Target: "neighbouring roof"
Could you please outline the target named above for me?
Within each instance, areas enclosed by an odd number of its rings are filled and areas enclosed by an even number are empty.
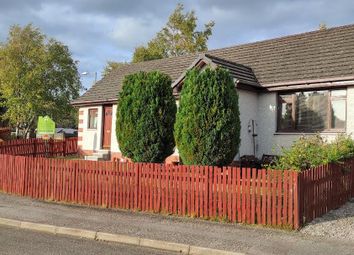
[[[257,84],[252,84],[255,86],[259,85],[266,88],[299,81],[320,80],[334,80],[346,77],[352,77],[354,80],[354,25],[343,26],[310,32],[257,42],[230,47],[212,50],[205,53],[205,56],[211,59],[219,65],[229,66],[231,68],[230,72],[234,71],[237,76],[237,67],[244,67],[252,72],[247,73],[249,79],[253,76]],[[187,55],[185,56],[175,57],[132,64],[127,65],[113,71],[106,77],[99,81],[89,90],[79,98],[72,103],[77,105],[94,102],[98,102],[115,101],[120,90],[125,75],[140,71],[145,71],[158,70],[171,76],[173,81],[181,77],[186,70],[201,56],[199,55]]]
[[[71,134],[72,135],[78,132],[78,131],[77,129],[69,128],[56,128],[56,133],[57,133]]]

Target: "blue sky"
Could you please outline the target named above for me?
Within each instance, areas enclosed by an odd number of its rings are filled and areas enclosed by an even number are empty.
[[[354,23],[354,0],[301,0],[295,1],[289,0],[247,1],[231,0],[169,1],[139,0],[61,0],[0,0],[0,41],[5,41],[9,27],[13,24],[25,25],[31,22],[49,36],[57,39],[69,46],[75,60],[79,61],[80,72],[88,72],[88,75],[81,77],[84,87],[90,87],[94,80],[94,73],[97,72],[99,77],[107,60],[124,61],[130,61],[134,48],[144,44],[156,34],[166,22],[170,14],[179,2],[185,5],[186,10],[195,10],[198,18],[198,22],[200,26],[211,20],[216,21],[212,36],[209,41],[209,48],[212,49],[308,31],[317,29],[320,23],[324,23],[329,27]]]

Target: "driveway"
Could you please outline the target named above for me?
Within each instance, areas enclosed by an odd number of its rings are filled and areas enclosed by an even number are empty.
[[[352,241],[354,241],[354,199],[353,199],[337,210],[333,210],[321,217],[316,219],[300,230],[304,235],[313,236],[318,236],[333,239]]]

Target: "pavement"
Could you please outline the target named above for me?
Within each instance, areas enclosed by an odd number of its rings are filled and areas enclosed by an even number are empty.
[[[98,254],[133,255],[176,255],[177,253],[164,251],[142,247],[115,243],[99,242],[86,239],[75,238],[64,236],[56,236],[46,233],[19,229],[8,227],[0,226],[0,239],[1,249],[0,253],[3,255],[46,255],[50,254],[73,255],[91,255]]]
[[[47,224],[59,227],[68,227],[121,235],[146,239],[182,244],[199,247],[237,252],[237,253],[254,254],[334,254],[338,255],[345,254],[354,254],[354,241],[329,239],[321,236],[312,236],[304,235],[296,231],[289,231],[245,225],[215,222],[189,218],[147,213],[86,207],[46,202],[5,194],[0,194],[0,218],[4,218],[35,223]]]

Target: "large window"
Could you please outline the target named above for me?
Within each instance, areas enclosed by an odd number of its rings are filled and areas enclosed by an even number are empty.
[[[97,108],[93,109],[89,109],[88,114],[88,129],[97,129],[98,110]]]
[[[329,131],[344,131],[346,124],[346,89],[341,90],[330,90],[308,91],[297,92],[282,94],[278,94],[278,131],[289,132],[306,132]]]

